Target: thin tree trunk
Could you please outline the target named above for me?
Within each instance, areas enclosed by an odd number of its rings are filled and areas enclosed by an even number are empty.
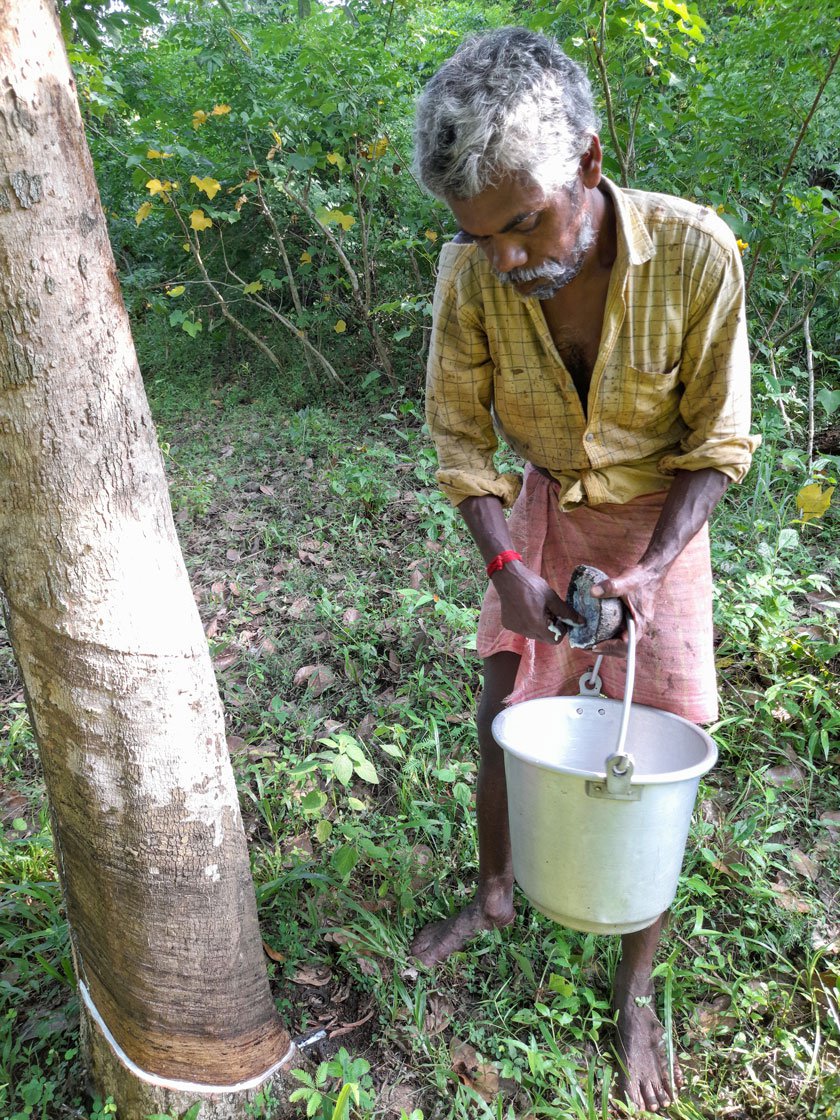
[[[221,707],[205,640],[174,531],[162,461],[140,378],[69,68],[51,0],[0,0],[0,481],[0,588],[43,764],[83,1006],[83,1042],[98,1092],[114,1095],[122,1120],[202,1101],[201,1118],[243,1118],[255,1088],[274,1078],[294,1048],[276,1013],[266,975],[238,799],[227,752]]]

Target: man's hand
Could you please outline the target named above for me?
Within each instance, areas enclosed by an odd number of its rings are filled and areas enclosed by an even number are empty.
[[[491,578],[500,598],[502,622],[505,628],[526,637],[553,644],[557,639],[556,633],[549,629],[549,625],[556,619],[561,623],[583,621],[550,586],[544,579],[529,569],[520,560],[509,563]],[[557,627],[564,631],[566,627]]]
[[[627,610],[635,622],[637,639],[643,636],[654,637],[656,632],[653,625],[658,593],[666,573],[640,563],[628,569],[620,575],[592,587],[591,593],[594,598],[614,597],[622,599]],[[620,636],[592,647],[596,654],[627,657],[628,639],[626,631]]]

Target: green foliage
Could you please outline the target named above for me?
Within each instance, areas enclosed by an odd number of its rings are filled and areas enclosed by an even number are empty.
[[[431,975],[412,972],[406,952],[413,930],[466,902],[475,870],[474,801],[477,759],[473,717],[478,668],[469,651],[483,579],[462,527],[431,491],[433,462],[417,405],[406,401],[390,410],[280,409],[273,398],[197,403],[178,413],[163,383],[161,430],[181,534],[228,715],[233,755],[275,1001],[292,1033],[306,1035],[333,1016],[339,1033],[292,1088],[300,1112],[329,1117],[340,1108],[368,1120],[382,1111],[394,1084],[407,1084],[405,1114],[471,1118],[475,1116],[602,1117],[607,1114],[611,1020],[608,994],[617,951],[612,941],[561,930],[520,902],[514,927],[487,935]],[[836,956],[831,953],[831,907],[840,873],[836,850],[838,687],[837,537],[836,511],[803,526],[795,503],[804,465],[779,439],[767,438],[748,482],[728,494],[713,529],[721,718],[715,730],[722,760],[702,786],[684,871],[658,968],[658,985],[678,1057],[694,1071],[689,1094],[675,1115],[826,1116],[834,1108]],[[22,1112],[26,1093],[53,1092],[56,1101],[81,1100],[73,1041],[75,1018],[64,929],[47,837],[22,805],[27,830],[6,829],[3,929],[16,968],[0,1025],[7,1093],[0,1114]],[[41,795],[24,710],[17,702],[0,719],[4,771],[35,807]],[[374,519],[333,489],[334,471],[351,478],[357,466],[370,471],[369,491],[392,485]],[[501,1088],[490,1104],[451,1070],[456,1041],[472,1048]],[[31,1032],[56,1011],[62,1024],[58,1035]],[[192,498],[196,478],[207,481],[208,502]],[[252,1104],[255,1117],[275,1114],[269,1099]]]
[[[314,1120],[348,1120],[352,1109],[358,1113],[362,1109],[369,1111],[374,1103],[369,1063],[363,1058],[354,1058],[342,1047],[332,1060],[320,1063],[314,1076],[301,1069],[292,1070],[291,1075],[302,1084],[290,1094],[290,1101],[305,1103],[305,1116]]]
[[[632,186],[678,193],[716,208],[742,242],[755,362],[756,410],[764,441],[747,482],[727,495],[713,526],[721,764],[705,781],[658,974],[665,1019],[694,1080],[674,1116],[828,1117],[837,1112],[837,968],[831,910],[840,874],[836,847],[840,726],[836,475],[838,243],[838,72],[823,86],[838,46],[835,14],[827,3],[683,3],[648,0],[471,8],[370,0],[344,7],[236,0],[224,5],[173,0],[157,22],[143,8],[72,0],[62,11],[124,291],[157,419],[179,528],[225,703],[275,1001],[293,1033],[306,1033],[333,1014],[338,1034],[294,1088],[301,1113],[325,1118],[379,1115],[393,1086],[407,1083],[406,1117],[605,1117],[608,1113],[612,944],[558,929],[522,904],[512,930],[491,933],[430,976],[412,972],[406,951],[414,928],[465,903],[475,870],[474,628],[484,579],[457,515],[434,487],[434,459],[413,394],[421,376],[436,252],[452,227],[448,214],[421,194],[410,172],[410,117],[414,94],[466,31],[517,20],[552,32],[590,68],[601,109],[608,173]],[[40,774],[7,645],[0,644],[0,771],[17,796],[0,837],[0,932],[10,963],[0,971],[0,1116],[109,1118],[114,1102],[85,1102],[75,1044],[78,1010]],[[453,1073],[451,1049],[459,1038],[502,1080],[492,1104]],[[801,494],[814,484],[827,506],[808,520]],[[272,1117],[278,1105],[266,1092],[251,1104],[254,1117]],[[380,407],[344,406],[346,394],[374,396]]]

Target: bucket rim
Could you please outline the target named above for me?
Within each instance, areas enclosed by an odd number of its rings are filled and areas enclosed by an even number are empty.
[[[492,723],[493,738],[506,754],[538,769],[582,779],[603,781],[606,777],[606,770],[553,764],[520,746],[516,746],[507,739],[505,724],[512,712],[518,712],[528,707],[556,707],[560,703],[565,706],[573,705],[577,709],[595,706],[622,709],[622,701],[601,697],[568,695],[536,698],[511,705],[497,714]],[[631,714],[635,711],[650,713],[658,718],[684,725],[705,742],[705,756],[692,766],[662,773],[632,775],[630,784],[634,786],[671,784],[700,778],[711,770],[718,761],[718,748],[713,738],[703,728],[679,715],[646,705],[632,703]]]

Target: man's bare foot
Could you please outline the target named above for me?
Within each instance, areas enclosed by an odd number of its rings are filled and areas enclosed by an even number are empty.
[[[509,925],[514,920],[514,910],[512,902],[509,898],[506,903],[490,906],[474,901],[457,914],[444,920],[430,923],[420,930],[412,942],[411,954],[427,967],[437,965],[462,948],[470,940],[480,932]]]
[[[613,1008],[617,1011],[618,1055],[617,1088],[616,1096],[642,1109],[655,1112],[668,1107],[674,1100],[684,1081],[682,1073],[675,1057],[673,1087],[669,1074],[664,1029],[654,1011],[653,986],[643,994],[615,991]]]

